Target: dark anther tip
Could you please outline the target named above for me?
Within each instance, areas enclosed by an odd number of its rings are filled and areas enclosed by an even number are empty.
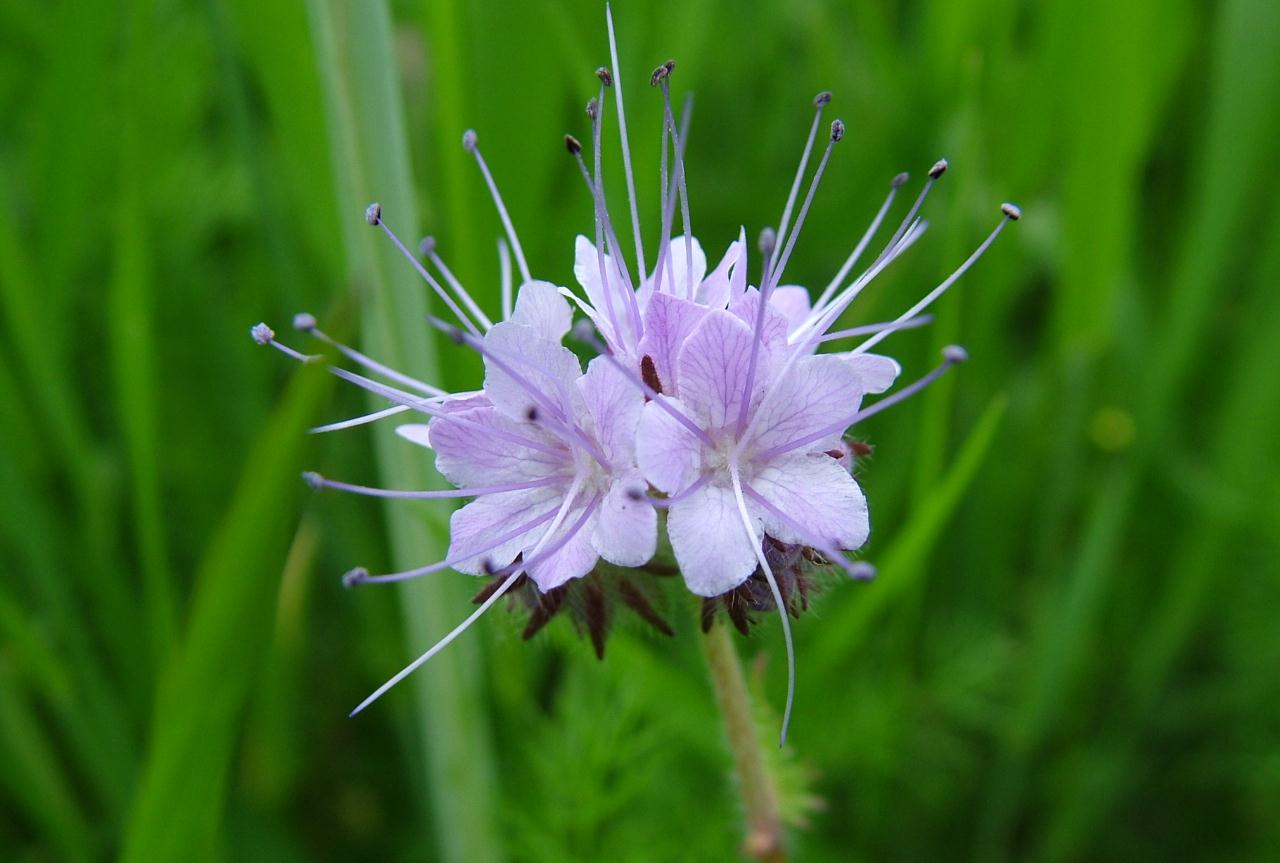
[[[582,146],[579,140],[572,135],[566,134],[564,137],[564,141],[567,151],[572,155],[577,155],[582,151]]]
[[[929,172],[929,178],[936,179],[940,177],[947,171],[949,164],[946,159],[940,159],[932,166]]]
[[[832,93],[829,91],[822,91],[815,96],[813,101],[815,108],[823,108],[832,101]]]
[[[612,73],[608,67],[602,66],[596,69],[595,74],[598,79],[607,87],[612,87],[613,83],[613,78]]]
[[[1001,207],[1002,213],[1012,221],[1016,221],[1022,219],[1022,213],[1021,208],[1014,204],[1006,202]]]
[[[375,202],[367,206],[365,213],[365,218],[367,223],[372,226],[376,226],[380,223],[382,210],[380,204]]]
[[[343,575],[342,580],[343,585],[347,590],[365,582],[369,577],[369,573],[367,569],[363,567],[356,567]]]

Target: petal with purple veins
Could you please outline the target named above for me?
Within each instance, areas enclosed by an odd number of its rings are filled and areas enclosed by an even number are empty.
[[[746,534],[733,490],[720,485],[710,484],[672,505],[668,517],[668,532],[676,559],[689,590],[697,595],[706,597],[715,596],[737,587],[755,571],[757,562],[752,539]],[[760,517],[749,508],[749,513],[756,530],[760,531]]]
[[[754,491],[787,516],[787,521],[776,518],[766,508],[763,512],[764,525],[769,535],[788,543],[808,544],[814,540],[850,550],[864,545],[869,535],[869,520],[866,500],[857,483],[836,460],[824,454],[806,454],[790,453],[777,458],[755,475],[749,483]]]

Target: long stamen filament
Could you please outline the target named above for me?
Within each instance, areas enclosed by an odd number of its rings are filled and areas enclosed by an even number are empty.
[[[314,489],[330,489],[364,496],[395,499],[443,499],[477,497],[508,492],[535,489],[563,483],[565,478],[553,476],[530,481],[482,487],[458,488],[439,490],[398,490],[366,486],[328,479],[315,472],[304,473],[304,480]]]
[[[818,313],[839,287],[863,253],[882,223],[896,196],[898,190],[907,179],[907,174],[900,174],[894,180],[890,190],[873,219],[837,273],[825,288],[813,306],[811,314]]]
[[[468,130],[463,137],[463,147],[472,153],[487,185],[505,231],[510,242],[524,283],[533,280],[521,245],[504,202],[499,192],[495,181],[478,147],[475,130]]]
[[[642,241],[635,183],[626,124],[622,84],[622,72],[619,61],[614,24],[610,5],[606,2],[606,16],[617,111],[619,130],[631,220],[633,229],[638,273],[641,281],[647,271]]]
[[[379,226],[406,259],[408,259],[418,273],[430,286],[460,322],[477,335],[481,334],[475,323],[462,310],[448,293],[404,244],[397,235],[383,220],[381,206],[375,202],[366,209],[366,219],[369,224]]]
[[[785,524],[801,538],[804,544],[822,552],[829,562],[842,568],[852,578],[859,580],[866,580],[868,576],[867,569],[868,565],[862,562],[848,560],[842,551],[833,543],[815,536],[801,524],[774,505],[748,485],[744,485],[743,490],[745,494],[767,511],[776,519]]]
[[[446,282],[485,331],[492,328],[493,324],[489,317],[482,311],[470,293],[465,288],[450,269],[436,250],[435,238],[427,237],[421,241],[420,246],[443,276]]]
[[[795,694],[795,655],[788,612],[772,569],[763,551],[762,538],[757,536],[746,507],[741,480],[736,462],[731,461],[729,467],[735,498],[744,529],[750,541],[758,562],[766,578],[781,620],[787,657],[788,677],[787,693],[783,719],[779,740],[779,748],[785,745]]]
[[[776,235],[776,241],[784,240],[788,229],[791,215],[816,138],[821,122],[822,113],[832,97],[829,92],[823,91],[814,98],[815,113],[798,168],[792,183]],[[765,255],[761,285],[766,282],[773,264],[773,251],[777,248],[776,242]]]
[[[1009,222],[1020,218],[1020,212],[1012,205],[1007,204],[1002,207],[1003,217],[989,235],[967,259],[946,279],[913,306],[895,320],[902,321],[915,317],[951,287],[988,249]],[[864,353],[888,336],[891,332],[883,332],[869,338],[866,342],[854,349],[854,353]]]
[[[294,317],[294,328],[310,334],[358,364],[376,373],[391,379],[402,385],[436,397],[448,396],[447,392],[389,367],[371,358],[357,350],[339,342],[317,328],[314,316],[307,313],[300,313]]]
[[[509,320],[513,313],[513,293],[511,261],[509,248],[504,238],[499,237],[497,242],[500,270],[501,300],[503,320]]]

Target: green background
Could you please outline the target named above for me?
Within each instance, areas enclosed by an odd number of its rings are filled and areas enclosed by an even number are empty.
[[[518,617],[500,609],[356,721],[345,712],[469,611],[476,583],[451,572],[404,588],[342,590],[339,575],[358,563],[376,570],[438,560],[448,508],[310,493],[299,470],[402,488],[432,483],[428,458],[384,429],[307,437],[305,427],[362,411],[367,400],[250,342],[246,327],[262,319],[308,350],[287,321],[302,309],[394,365],[462,389],[479,383],[478,362],[425,331],[423,286],[361,214],[371,199],[409,240],[429,230],[458,275],[496,312],[498,222],[459,135],[474,126],[538,275],[571,285],[573,235],[591,231],[591,207],[559,136],[588,137],[583,108],[607,55],[602,5],[595,2],[199,2],[59,3],[7,0],[0,10],[0,858],[7,860],[729,860],[742,840],[741,816],[687,598],[671,592],[672,641],[620,622],[602,664],[563,619],[525,645]],[[1111,0],[620,3],[616,9],[646,238],[655,239],[660,100],[644,83],[652,66],[675,57],[674,91],[698,94],[687,161],[694,228],[715,260],[743,224],[751,236],[779,217],[818,89],[835,91],[831,112],[848,123],[788,270],[788,280],[821,287],[840,264],[898,171],[922,172],[944,154],[953,166],[927,206],[931,231],[853,307],[850,323],[883,320],[906,308],[962,260],[1012,199],[1027,213],[938,307],[934,326],[886,342],[912,378],[930,368],[943,344],[964,343],[973,360],[931,391],[860,429],[877,449],[859,475],[872,505],[875,584],[828,584],[814,611],[796,623],[800,694],[789,749],[776,758],[796,860],[1260,860],[1280,858],[1280,214],[1275,176],[1280,123],[1280,6],[1271,0]],[[778,623],[768,616],[739,647],[761,698],[763,736],[775,733],[785,684]],[[610,108],[605,171],[619,218],[624,204]]]

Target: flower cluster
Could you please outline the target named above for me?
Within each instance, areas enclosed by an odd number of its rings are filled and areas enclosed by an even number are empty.
[[[805,148],[778,226],[762,232],[758,283],[752,284],[745,229],[713,267],[691,231],[684,163],[686,124],[675,119],[669,89],[675,62],[664,63],[649,77],[663,104],[661,228],[655,263],[649,269],[639,227],[616,44],[609,18],[611,67],[598,69],[599,95],[590,102],[592,166],[575,137],[564,139],[594,203],[594,239],[579,235],[573,248],[577,291],[534,278],[474,132],[463,137],[492,195],[505,230],[501,319],[494,323],[453,275],[428,238],[414,256],[388,226],[377,203],[365,213],[407,257],[458,323],[428,322],[483,358],[485,373],[481,390],[450,393],[406,376],[323,334],[310,314],[296,317],[295,327],[325,342],[373,376],[332,366],[330,371],[388,401],[386,409],[320,428],[327,432],[410,412],[428,420],[396,429],[407,441],[433,451],[436,468],[456,489],[395,492],[306,475],[312,485],[383,497],[472,499],[453,513],[446,559],[410,571],[378,575],[356,568],[344,578],[348,585],[397,581],[448,569],[489,578],[471,617],[357,707],[356,713],[453,640],[505,594],[522,594],[530,610],[529,636],[562,608],[573,608],[601,654],[610,596],[670,635],[641,576],[680,574],[690,592],[704,598],[705,625],[719,607],[745,632],[751,611],[777,610],[787,644],[789,684],[784,736],[795,689],[789,615],[806,606],[814,567],[840,567],[855,579],[871,578],[872,567],[845,555],[864,546],[870,530],[866,498],[851,472],[867,446],[847,436],[852,427],[925,387],[965,356],[951,347],[932,373],[868,405],[863,399],[890,390],[901,370],[895,361],[870,350],[896,331],[928,323],[923,311],[971,266],[1019,210],[1007,203],[992,233],[954,273],[892,322],[834,330],[858,293],[923,235],[920,206],[948,164],[938,161],[908,213],[870,264],[853,276],[908,176],[898,175],[863,237],[818,296],[782,280],[830,155],[846,131],[840,120],[822,125],[830,94],[819,94]],[[634,245],[633,261],[616,232],[601,173],[601,131],[610,89],[616,105]],[[259,323],[251,334],[298,360],[307,360]],[[815,145],[826,139],[804,195],[799,195]],[[596,349],[585,369],[565,339]],[[862,337],[861,344],[822,352],[818,348]],[[514,291],[509,254],[513,252],[521,281]],[[671,238],[678,208],[685,233]]]

